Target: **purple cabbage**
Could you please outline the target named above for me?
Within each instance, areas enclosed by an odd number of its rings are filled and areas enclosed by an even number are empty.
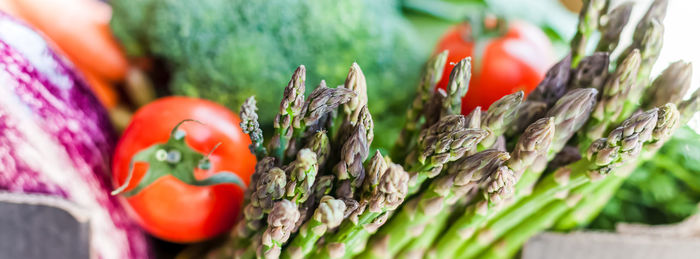
[[[117,197],[111,196],[110,160],[116,141],[116,137],[105,110],[70,63],[52,51],[40,35],[25,25],[0,12],[0,191],[5,192],[41,194],[64,198],[86,211],[90,217],[92,253],[99,258],[150,258],[148,242],[143,232],[127,214]]]

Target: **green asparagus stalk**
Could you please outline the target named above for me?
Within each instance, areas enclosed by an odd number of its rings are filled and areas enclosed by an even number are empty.
[[[258,121],[258,118],[256,102],[254,96],[250,96],[241,106],[240,115],[241,121],[240,125],[244,133],[248,134],[252,142],[249,147],[250,151],[255,155],[258,161],[262,159],[267,156],[267,151],[263,144],[263,134]]]
[[[506,234],[503,238],[496,242],[483,253],[479,256],[485,258],[510,258],[519,250],[520,246],[532,236],[541,231],[551,226],[559,216],[563,214],[583,197],[589,196],[594,197],[598,195],[604,195],[607,193],[599,193],[594,191],[605,191],[598,188],[600,185],[589,182],[583,184],[569,193],[565,199],[555,199],[537,214],[531,216]],[[658,119],[651,133],[650,140],[644,144],[645,151],[652,154],[634,152],[638,155],[630,154],[626,154],[631,157],[623,158],[618,163],[624,163],[624,166],[615,169],[615,173],[629,174],[636,166],[638,162],[637,156],[653,155],[659,147],[668,140],[672,134],[679,126],[679,114],[674,104],[668,104],[658,109],[657,115]],[[620,149],[624,149],[625,136],[622,136]],[[603,177],[612,177],[612,172],[601,175]],[[630,150],[639,147],[641,151],[642,146],[636,146]],[[621,174],[619,178],[625,178]],[[605,144],[609,145],[609,141]]]
[[[270,142],[268,148],[271,154],[276,157],[279,163],[284,164],[284,155],[291,139],[293,134],[292,121],[293,123],[295,117],[301,116],[301,111],[303,107],[305,86],[306,70],[302,64],[295,71],[292,77],[284,91],[284,95],[280,104],[279,112],[276,117],[273,124],[275,129],[275,133]]]
[[[413,237],[417,236],[429,221],[472,189],[477,188],[480,182],[488,177],[494,177],[487,183],[488,195],[499,196],[510,192],[514,181],[515,174],[507,167],[497,170],[510,157],[508,153],[494,150],[485,150],[474,155],[460,159],[449,167],[448,174],[436,179],[426,190],[407,203],[371,240],[369,246],[359,258],[393,258]]]
[[[666,103],[673,103],[678,104],[685,95],[691,86],[692,68],[692,64],[681,61],[677,61],[670,64],[652,83],[650,88],[646,91],[644,101],[642,106],[647,108],[660,106]]]
[[[580,194],[587,190],[577,188],[578,197],[582,197],[582,200],[575,204],[574,208],[569,208],[563,215],[559,217],[553,226],[553,229],[560,231],[566,231],[590,223],[594,216],[597,215],[614,194],[617,189],[623,184],[627,176],[625,172],[631,172],[637,167],[636,164],[630,169],[620,168],[616,174],[616,175],[607,177],[601,182],[594,185],[595,189],[591,192],[593,195],[588,197],[584,197]]]
[[[487,148],[491,148],[496,142],[497,138],[503,134],[513,124],[517,114],[519,106],[522,102],[524,95],[524,91],[518,91],[518,92],[505,96],[490,105],[488,110],[487,110],[481,123],[481,128],[489,132],[488,136],[482,141],[479,144],[480,149],[483,150]]]
[[[453,206],[449,208],[449,213],[441,213],[431,220],[422,232],[423,233],[416,237],[408,244],[404,247],[399,255],[396,256],[399,258],[418,258],[422,256],[445,227],[450,216],[455,211],[463,209],[471,198],[469,197],[463,197],[461,200],[462,205],[458,206]],[[481,109],[478,105],[470,114],[466,116],[467,123],[466,128],[481,128],[481,122],[482,116]],[[476,146],[465,154],[465,156],[470,156],[477,153]],[[454,208],[456,207],[460,207],[461,209]]]
[[[469,197],[464,197],[456,204],[447,208],[444,212],[437,215],[429,221],[422,231],[417,231],[422,233],[421,234],[412,239],[407,245],[403,247],[396,257],[397,258],[405,259],[418,258],[423,258],[426,253],[434,241],[445,229],[456,211],[461,211],[465,209],[468,201],[470,201]]]
[[[608,69],[610,61],[609,53],[605,52],[596,52],[589,56],[584,57],[579,63],[577,68],[573,70],[567,90],[570,90],[580,88],[592,88],[601,91],[604,84],[605,83],[609,73]]]
[[[642,113],[636,114],[623,122],[621,126],[612,131],[607,138],[602,138],[593,142],[587,151],[585,159],[579,161],[566,167],[561,168],[545,178],[536,186],[532,194],[508,209],[508,211],[492,221],[479,231],[456,252],[462,258],[473,258],[478,255],[492,243],[529,216],[540,211],[547,204],[568,191],[584,184],[592,178],[599,178],[612,173],[615,168],[627,161],[634,161],[642,150],[643,144],[651,140],[661,113],[677,113],[673,104],[660,110],[656,108]]]
[[[331,235],[326,237],[326,244],[313,255],[313,258],[343,258],[359,252],[355,249],[361,249],[364,245],[366,238],[385,222],[389,212],[393,211],[403,202],[408,190],[409,175],[405,172],[401,166],[392,163],[381,157],[381,154],[377,153],[370,162],[369,169],[370,173],[367,179],[360,207],[350,216],[350,220],[343,222],[336,232]]]
[[[605,15],[601,16],[599,21],[600,25],[601,37],[596,48],[596,51],[612,53],[615,50],[619,43],[620,36],[622,31],[627,24],[629,20],[634,4],[633,2],[625,2],[616,7]]]
[[[519,179],[515,186],[515,195],[507,202],[512,204],[523,198],[537,181],[545,169],[547,158],[551,154],[556,154],[565,144],[583,125],[588,118],[596,100],[597,90],[590,88],[585,89],[575,89],[563,96],[550,110],[547,115],[554,118],[554,131],[551,142],[544,150],[540,149],[528,157],[529,161],[528,166],[523,173],[518,175]],[[432,258],[449,258],[454,256],[457,250],[473,233],[479,227],[488,221],[498,217],[506,211],[507,206],[503,204],[490,210],[486,205],[487,210],[468,209],[460,219],[448,229],[448,233],[441,237],[428,255]]]
[[[465,127],[467,122],[465,117],[461,115],[447,115],[442,118],[434,125],[429,128],[422,131],[418,138],[417,148],[411,154],[407,159],[407,164],[410,169],[411,179],[409,183],[409,196],[417,192],[422,184],[428,179],[434,178],[441,172],[444,164],[454,161],[463,157],[466,152],[474,148],[481,141],[485,138],[488,133],[484,130],[480,129],[471,129]]]
[[[398,161],[402,161],[406,154],[406,150],[417,134],[420,129],[420,119],[426,104],[429,100],[436,85],[442,77],[448,54],[447,49],[431,58],[426,64],[423,70],[414,99],[406,114],[406,122],[393,148],[392,156]]]
[[[462,104],[461,106],[462,99],[466,93],[467,93],[471,76],[471,57],[466,57],[456,64],[452,70],[449,79],[447,87],[447,101],[443,103],[443,107],[441,117],[448,115],[456,115],[461,114]]]
[[[311,219],[302,225],[299,230],[298,234],[290,243],[288,247],[283,250],[282,258],[289,259],[299,259],[307,257],[313,250],[316,243],[326,232],[339,226],[343,219],[344,213],[346,208],[344,202],[329,196],[324,196],[321,200]]]
[[[579,147],[584,150],[596,139],[600,138],[607,132],[611,123],[618,120],[625,99],[628,98],[630,92],[634,88],[637,74],[641,60],[641,57],[638,50],[634,50],[631,54],[627,56],[605,83],[600,100],[595,107],[591,115],[591,119],[586,124],[585,129],[579,133]]]
[[[463,239],[469,238],[472,232],[486,220],[489,214],[493,212],[500,203],[500,199],[495,199],[488,197],[482,197],[484,198],[467,207],[464,212],[452,225],[435,244],[433,248],[426,256],[429,258],[449,258],[454,257],[457,249],[462,243]],[[540,157],[545,155],[555,135],[555,124],[553,118],[549,117],[540,119],[528,127],[522,135],[506,164],[515,174],[516,181],[520,179],[529,166]]]
[[[567,208],[566,201],[559,200],[545,206],[540,213],[526,218],[525,221],[529,224],[520,224],[509,232],[510,235],[503,239],[496,242],[483,253],[477,256],[467,257],[460,257],[463,258],[479,258],[502,259],[512,258],[519,249],[522,244],[535,234],[543,230],[542,226],[551,225],[561,214],[565,212]]]
[[[589,40],[594,32],[599,27],[598,21],[605,4],[605,0],[585,0],[579,16],[579,22],[577,27],[577,31],[571,42],[572,58],[572,63],[573,67],[576,67],[581,59],[586,55],[586,50]]]

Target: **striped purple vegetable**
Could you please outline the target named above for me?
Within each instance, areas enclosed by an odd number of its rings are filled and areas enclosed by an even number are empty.
[[[147,258],[151,255],[146,237],[136,224],[130,219],[117,197],[111,196],[110,192],[113,188],[109,179],[111,154],[117,139],[105,110],[67,60],[53,52],[39,34],[0,11],[0,192],[44,194],[63,198],[84,209],[90,216],[92,254],[99,258]]]

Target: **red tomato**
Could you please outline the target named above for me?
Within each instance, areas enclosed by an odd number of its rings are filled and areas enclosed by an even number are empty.
[[[113,179],[116,186],[121,186],[125,181],[129,172],[129,164],[135,154],[153,145],[167,142],[174,127],[183,120],[193,119],[202,123],[190,122],[183,123],[179,129],[186,131],[185,143],[194,150],[206,156],[217,144],[222,143],[210,156],[211,167],[207,170],[197,169],[192,172],[198,181],[222,171],[234,172],[247,184],[254,169],[256,158],[249,152],[250,139],[239,127],[240,119],[225,107],[209,101],[194,98],[178,97],[167,97],[155,101],[139,109],[118,143],[113,160]],[[226,232],[234,225],[242,203],[243,191],[238,185],[226,183],[201,187],[187,184],[171,175],[167,175],[160,178],[136,194],[125,199],[130,210],[142,227],[155,236],[173,242],[195,242],[204,240]],[[138,161],[134,167],[133,175],[126,192],[136,187],[148,168],[148,164]]]
[[[465,57],[472,57],[472,75],[468,91],[462,102],[462,113],[467,114],[477,106],[487,109],[489,105],[503,96],[522,90],[527,94],[534,89],[543,78],[546,71],[553,63],[553,52],[551,44],[547,37],[539,28],[524,22],[511,22],[505,33],[499,36],[485,39],[470,35],[469,25],[465,23],[455,26],[446,33],[437,45],[437,52],[448,50],[447,64],[441,80],[438,84],[439,88],[445,89],[449,79],[449,75],[455,64]]]

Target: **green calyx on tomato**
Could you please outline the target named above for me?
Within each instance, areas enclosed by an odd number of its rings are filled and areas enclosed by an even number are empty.
[[[212,167],[208,156],[222,143],[217,143],[208,154],[204,155],[190,148],[185,141],[186,132],[178,128],[185,122],[194,122],[202,124],[201,122],[189,119],[180,122],[173,129],[167,142],[159,144],[155,144],[137,153],[133,156],[129,166],[129,172],[125,181],[122,185],[112,192],[112,195],[122,194],[127,197],[135,195],[163,176],[171,175],[183,182],[195,186],[207,186],[228,183],[237,185],[243,189],[246,188],[245,184],[239,176],[233,173],[225,171],[220,172],[199,181],[194,174],[195,169],[208,170]],[[128,191],[123,192],[129,185],[133,176],[133,167],[136,162],[144,162],[148,164],[148,169],[140,180],[137,186]]]

